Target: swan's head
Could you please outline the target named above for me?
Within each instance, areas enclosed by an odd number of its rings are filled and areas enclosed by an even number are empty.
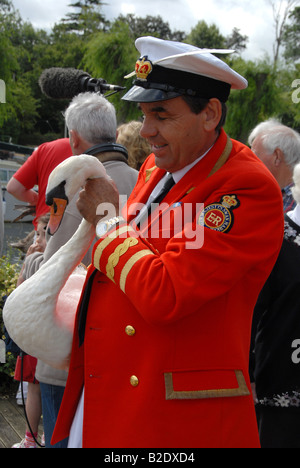
[[[50,174],[46,191],[46,204],[51,207],[50,212],[50,220],[48,226],[48,232],[50,235],[54,235],[61,223],[64,213],[69,202],[73,199],[76,194],[86,183],[88,179],[108,177],[104,167],[96,157],[84,154],[79,156],[73,156],[67,159],[55,168],[53,172]]]

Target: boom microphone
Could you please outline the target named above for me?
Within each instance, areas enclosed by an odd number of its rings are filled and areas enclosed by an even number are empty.
[[[42,91],[47,97],[54,99],[71,99],[75,96],[83,92],[94,92],[103,94],[107,91],[119,92],[126,89],[122,87],[108,84],[105,80],[101,78],[97,79],[93,78],[86,72],[71,68],[60,68],[55,67],[44,70],[39,79],[39,84]]]

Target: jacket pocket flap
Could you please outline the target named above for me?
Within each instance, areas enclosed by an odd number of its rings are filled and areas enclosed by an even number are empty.
[[[165,378],[166,396],[166,400],[179,399],[200,399],[215,398],[234,397],[250,395],[242,370],[228,370],[224,370],[178,371],[163,374]]]

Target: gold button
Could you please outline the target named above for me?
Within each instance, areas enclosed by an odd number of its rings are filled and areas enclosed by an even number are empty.
[[[139,379],[135,376],[131,376],[130,381],[130,382],[133,387],[137,387],[139,384]]]
[[[130,326],[127,326],[125,330],[125,331],[128,336],[134,336],[136,333],[136,329],[135,331],[134,327]]]

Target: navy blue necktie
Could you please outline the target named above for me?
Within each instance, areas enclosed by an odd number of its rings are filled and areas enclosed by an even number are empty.
[[[171,173],[169,173],[160,191],[147,207],[144,207],[140,212],[135,219],[135,222],[138,227],[142,226],[141,225],[147,218],[151,213],[153,204],[158,204],[164,199],[167,194],[175,184],[175,182]]]

